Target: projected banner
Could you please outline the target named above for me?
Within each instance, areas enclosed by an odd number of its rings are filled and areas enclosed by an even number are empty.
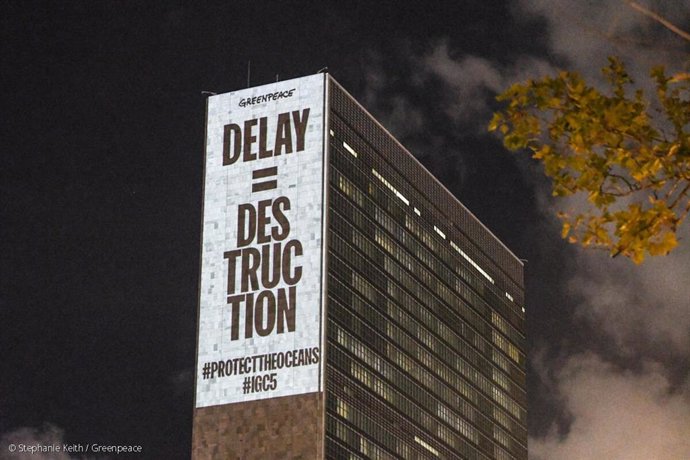
[[[201,407],[321,391],[322,330],[323,230],[324,215],[325,79],[323,73],[311,76],[209,97],[208,104],[197,368],[196,407]]]

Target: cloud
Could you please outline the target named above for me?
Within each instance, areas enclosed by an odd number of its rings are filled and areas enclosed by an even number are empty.
[[[458,90],[466,92],[468,94],[480,88],[486,88],[499,92],[503,84],[503,78],[499,71],[486,59],[470,55],[464,56],[458,60],[452,59],[449,55],[449,50],[446,42],[443,42],[435,48],[432,53],[425,58],[425,62],[430,70],[443,79]]]
[[[673,67],[685,61],[686,53],[683,40],[661,25],[628,5],[625,0],[610,0],[594,2],[587,0],[521,0],[514,10],[515,16],[524,18],[535,17],[545,20],[548,34],[548,45],[552,53],[566,60],[569,68],[581,72],[587,77],[596,79],[600,77],[599,69],[605,65],[608,56],[618,55],[627,63],[631,74],[639,82],[646,82],[651,66],[663,64]],[[679,25],[686,24],[690,14],[690,4],[673,0],[663,0],[652,2],[640,0],[639,4],[654,11]]]
[[[544,438],[530,439],[529,450],[531,460],[571,460],[594,459],[621,460],[676,459],[690,458],[690,389],[686,387],[681,391],[672,391],[669,382],[658,365],[648,363],[641,372],[636,374],[623,370],[603,361],[594,354],[572,356],[557,375],[556,388],[573,420],[568,433],[563,437],[559,436],[555,428]]]
[[[396,133],[396,136],[403,137],[417,133],[423,128],[424,120],[422,113],[413,106],[407,99],[400,95],[396,95],[391,98],[390,102],[391,106],[386,125],[391,131]]]
[[[474,56],[465,56],[457,60],[450,57],[447,44],[444,42],[435,48],[430,55],[426,56],[423,60],[426,70],[437,77],[447,85],[452,93],[452,98],[446,99],[446,114],[455,121],[467,123],[479,117],[486,118],[489,112],[487,103],[489,92],[497,93],[503,87],[503,77],[499,69],[495,67],[486,59]]]
[[[367,53],[364,76],[365,88],[362,100],[365,106],[375,113],[377,119],[398,138],[403,138],[423,132],[425,127],[425,119],[420,109],[401,93],[390,91],[396,77],[386,73],[382,64],[383,57],[378,53],[371,51]]]
[[[554,73],[555,69],[544,60],[530,56],[519,57],[510,65],[502,65],[484,58],[471,55],[453,57],[447,43],[443,41],[436,45],[428,55],[422,57],[420,61],[425,72],[444,83],[448,87],[450,97],[446,98],[445,111],[449,117],[459,123],[474,125],[482,132],[486,132],[486,126],[491,116],[494,97],[513,83],[527,79]]]
[[[647,257],[639,267],[623,256],[612,259],[606,251],[578,248],[574,253],[564,293],[575,305],[576,319],[587,322],[589,327],[612,340],[618,354],[626,356],[642,353],[655,353],[656,359],[663,358],[659,353],[667,355],[688,356],[690,349],[690,282],[690,243],[682,237],[690,228],[687,222],[679,230],[680,244],[667,256]],[[555,232],[560,224],[554,216],[562,209],[573,215],[589,212],[593,209],[583,193],[569,197],[540,201],[541,215],[552,221]],[[621,199],[617,206],[628,206],[631,200]]]
[[[447,86],[449,96],[445,102],[445,113],[459,125],[471,125],[480,131],[484,131],[493,110],[494,96],[516,82],[554,74],[561,68],[579,72],[595,85],[602,85],[604,81],[600,69],[607,65],[609,56],[620,56],[626,64],[629,73],[640,86],[649,92],[653,88],[649,73],[653,66],[662,64],[675,71],[688,59],[684,41],[664,27],[619,0],[592,2],[588,0],[522,0],[513,11],[515,18],[524,20],[538,18],[546,22],[548,50],[557,62],[551,62],[541,57],[517,53],[511,56],[511,62],[500,62],[468,54],[456,55],[446,41],[441,41],[426,55],[418,59],[424,75],[433,77]],[[690,19],[690,3],[680,6],[677,1],[656,1],[653,10],[684,25],[683,18]]]
[[[171,377],[171,382],[174,394],[177,395],[184,395],[193,392],[194,384],[194,369],[191,367],[176,371]]]
[[[35,452],[26,451],[29,449],[46,448],[50,446],[57,446],[61,449],[63,445],[63,431],[59,428],[50,424],[45,424],[40,428],[35,428],[23,427],[4,434],[0,438],[0,460],[71,460],[70,456],[62,451],[58,452]],[[10,450],[16,449],[13,454]]]
[[[668,256],[648,258],[641,266],[635,266],[627,259],[613,260],[602,254],[582,250],[577,257],[577,268],[568,285],[569,295],[582,299],[577,308],[578,316],[588,321],[593,328],[597,329],[613,339],[620,352],[627,355],[663,350],[668,353],[687,354],[690,349],[690,265],[690,246],[687,241],[682,241],[680,246]]]
[[[9,432],[0,435],[0,460],[107,460],[113,457],[106,455],[85,455],[81,453],[71,456],[63,450],[65,444],[75,446],[77,450],[81,447],[86,451],[86,443],[72,444],[64,440],[64,430],[50,423],[45,423],[40,427],[21,427]],[[52,447],[52,451],[47,450]]]

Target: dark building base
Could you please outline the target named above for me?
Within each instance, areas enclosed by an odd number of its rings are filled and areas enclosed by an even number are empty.
[[[192,459],[239,459],[243,460],[260,459],[297,459],[310,460],[323,458],[324,427],[323,422],[323,395],[318,393],[308,394],[195,409],[192,445]]]

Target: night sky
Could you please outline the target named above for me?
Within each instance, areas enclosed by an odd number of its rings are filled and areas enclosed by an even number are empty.
[[[251,86],[317,73],[324,67],[419,158],[421,162],[520,258],[526,259],[530,459],[690,459],[690,246],[687,223],[681,230],[682,244],[672,255],[637,265],[563,243],[554,210],[581,204],[554,202],[539,167],[525,154],[508,153],[485,127],[497,106],[494,96],[511,83],[566,68],[578,70],[595,81],[609,54],[621,55],[642,87],[651,64],[664,64],[679,70],[690,54],[690,45],[620,1],[550,0],[491,1],[468,0],[451,2],[244,2],[0,2],[0,275],[0,459],[5,459],[8,442],[64,442],[142,445],[142,458],[181,459],[190,457],[204,146],[205,91],[220,93],[247,87],[247,64],[251,62]],[[690,30],[690,4],[682,0],[646,3],[681,27]]]

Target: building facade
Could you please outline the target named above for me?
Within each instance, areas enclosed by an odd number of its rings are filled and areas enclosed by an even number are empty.
[[[522,263],[330,76],[319,74],[209,98],[193,451],[194,458],[389,458],[527,459],[524,292]]]

